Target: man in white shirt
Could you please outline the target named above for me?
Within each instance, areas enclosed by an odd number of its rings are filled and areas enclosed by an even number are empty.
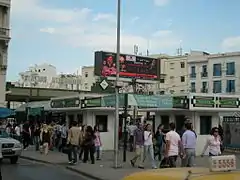
[[[176,161],[179,154],[179,153],[182,154],[182,146],[181,139],[179,135],[175,130],[175,125],[174,123],[170,123],[170,130],[166,135],[166,146],[165,157],[167,157],[168,158],[170,167],[176,167]]]
[[[133,146],[134,140],[134,133],[137,128],[137,126],[132,123],[134,122],[130,122],[130,124],[127,128],[129,135],[129,140],[130,148],[130,152],[133,152],[134,146],[133,148],[134,144]]]

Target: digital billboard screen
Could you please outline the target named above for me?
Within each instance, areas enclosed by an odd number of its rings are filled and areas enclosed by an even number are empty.
[[[148,57],[140,56],[133,55],[121,54],[119,64],[120,62],[120,71],[119,73],[120,77],[125,78],[150,79],[151,80],[157,79],[156,80],[159,78],[160,61],[157,59]],[[116,75],[116,61],[117,57],[116,53],[106,52],[102,51],[98,51],[96,52],[95,53],[95,75],[97,76],[108,77],[110,76],[115,77]]]

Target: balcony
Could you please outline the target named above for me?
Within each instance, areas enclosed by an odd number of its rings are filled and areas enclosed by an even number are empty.
[[[207,78],[208,76],[208,72],[202,72],[201,75],[202,78]]]
[[[4,28],[0,27],[0,40],[2,40],[6,41],[10,40],[10,29],[6,28]]]
[[[190,76],[190,78],[196,78],[196,73],[191,73]]]
[[[10,8],[11,2],[11,0],[0,0],[0,6],[6,7]]]
[[[208,89],[206,88],[202,88],[201,91],[201,93],[208,93]]]

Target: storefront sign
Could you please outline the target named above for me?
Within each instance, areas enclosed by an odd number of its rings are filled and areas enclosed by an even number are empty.
[[[189,107],[189,98],[186,96],[174,96],[173,99],[173,108],[179,108],[188,109]]]
[[[27,107],[26,109],[27,111],[27,115],[30,116],[41,116],[43,111],[44,111],[44,108],[42,107],[30,108],[32,107]]]
[[[214,97],[204,96],[193,96],[192,101],[191,99],[191,104],[192,102],[193,107],[215,107],[215,99]]]
[[[221,108],[239,108],[239,98],[233,98],[223,97],[219,97],[218,100],[218,107]]]
[[[77,96],[76,98],[71,98],[61,99],[51,100],[51,108],[66,108],[75,107],[79,107],[80,105],[80,100]]]
[[[116,96],[114,95],[108,95],[110,96],[106,96],[102,97],[102,106],[105,107],[115,107],[116,103]],[[119,97],[119,107],[124,107],[124,94],[120,94]]]
[[[97,97],[97,98],[86,99],[81,101],[81,107],[84,108],[97,107],[101,107],[102,103],[101,105],[102,99],[101,97]]]

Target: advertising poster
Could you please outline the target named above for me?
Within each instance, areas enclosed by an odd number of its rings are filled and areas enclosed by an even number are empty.
[[[147,57],[131,55],[127,55],[121,54],[119,64],[120,62],[120,77],[127,78],[147,79],[152,80],[157,80],[159,77],[159,71],[160,67],[159,65],[160,61],[158,59]],[[102,51],[98,51],[96,52],[95,53],[95,74],[96,76],[107,77],[112,76],[112,77],[116,76],[116,61],[117,57],[116,53],[106,52]]]
[[[239,142],[240,136],[240,117],[224,117],[223,121],[224,139],[224,144],[226,147],[233,148],[240,148],[240,140]]]

